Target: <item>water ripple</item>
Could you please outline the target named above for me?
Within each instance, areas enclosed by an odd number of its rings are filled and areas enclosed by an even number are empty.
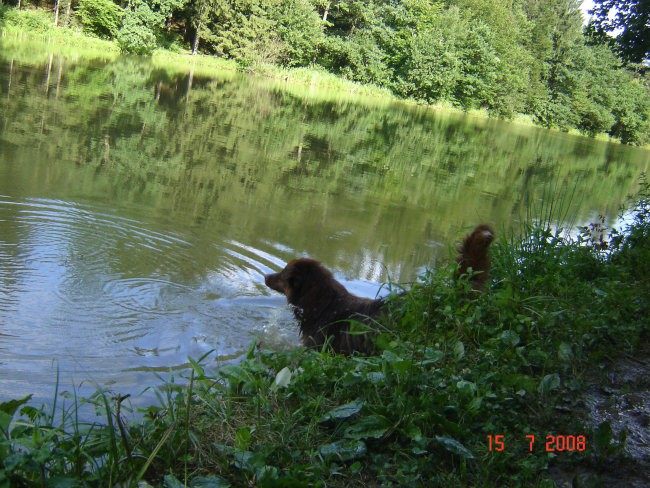
[[[121,215],[111,208],[44,198],[15,199],[0,194],[0,323],[3,327],[0,342],[4,362],[0,375],[0,397],[9,396],[24,387],[15,384],[20,378],[38,392],[39,384],[44,391],[54,378],[54,368],[92,383],[128,388],[137,382],[134,372],[184,367],[188,356],[197,357],[213,349],[219,357],[233,357],[245,351],[253,337],[266,336],[271,344],[286,336],[295,342],[296,334],[290,314],[277,312],[284,303],[264,286],[263,275],[283,265],[283,259],[274,255],[275,249],[266,245],[264,250],[233,240],[206,242],[209,237],[169,230],[153,220]]]

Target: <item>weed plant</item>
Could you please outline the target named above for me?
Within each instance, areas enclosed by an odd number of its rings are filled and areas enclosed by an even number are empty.
[[[650,287],[650,192],[644,179],[641,190],[627,213],[623,228],[602,239],[594,237],[595,226],[584,228],[575,238],[546,218],[494,244],[491,288],[478,294],[463,280],[451,285],[452,269],[426,272],[407,294],[391,297],[391,328],[380,327],[377,337],[379,355],[347,357],[299,348],[283,352],[262,350],[253,344],[242,362],[209,372],[207,356],[191,362],[191,371],[180,383],[172,378],[156,390],[160,404],[143,409],[141,419],[127,422],[121,409],[124,398],[102,390],[90,398],[59,399],[56,391],[52,405],[39,408],[29,405],[29,397],[0,404],[0,486],[260,486],[264,487],[335,486],[554,486],[546,468],[559,458],[570,465],[600,461],[613,454],[615,442],[607,425],[591,430],[583,420],[580,397],[586,390],[585,374],[602,362],[647,341]],[[545,452],[545,436],[557,434],[585,435],[584,450],[558,453]],[[99,416],[95,423],[81,422],[77,413],[82,402],[94,406]],[[504,445],[491,444],[499,434]]]

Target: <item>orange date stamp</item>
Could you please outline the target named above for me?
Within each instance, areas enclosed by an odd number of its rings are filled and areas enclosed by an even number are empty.
[[[542,441],[545,452],[584,452],[587,446],[586,437],[583,435],[563,435],[546,435],[544,441]],[[504,435],[491,435],[487,436],[489,452],[502,452],[506,450],[506,440]],[[524,437],[528,443],[530,452],[534,451],[537,440],[535,435],[529,434]]]

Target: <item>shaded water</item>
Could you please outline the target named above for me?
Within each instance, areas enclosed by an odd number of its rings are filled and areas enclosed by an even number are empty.
[[[283,298],[264,287],[262,276],[296,256],[310,256],[325,262],[353,292],[374,297],[384,280],[412,281],[422,267],[449,256],[449,246],[477,222],[491,222],[499,229],[540,208],[550,186],[575,191],[568,215],[587,222],[600,212],[612,218],[650,161],[649,152],[567,135],[378,100],[358,100],[229,73],[206,76],[175,72],[139,58],[83,59],[51,53],[44,46],[26,48],[5,43],[0,49],[0,399],[32,393],[48,398],[58,366],[63,383],[109,384],[123,393],[136,393],[152,382],[149,371],[176,368],[212,349],[222,361],[240,355],[255,336],[271,343],[296,343],[296,330]]]

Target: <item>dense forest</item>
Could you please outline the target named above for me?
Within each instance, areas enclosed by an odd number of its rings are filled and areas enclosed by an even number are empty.
[[[33,6],[52,9],[56,25],[77,28],[97,37],[116,41],[124,53],[148,54],[158,47],[182,49],[234,59],[244,67],[252,69],[265,63],[286,67],[309,66],[324,69],[355,81],[388,88],[398,96],[430,104],[450,104],[463,110],[482,109],[503,119],[524,113],[544,128],[575,129],[587,135],[606,133],[628,144],[650,143],[650,85],[645,75],[648,59],[647,9],[642,1],[597,1],[594,21],[584,28],[579,0],[340,0],[53,0],[2,0],[23,9]],[[618,8],[617,24],[608,13],[611,8]],[[606,32],[623,30],[616,39]],[[12,9],[5,8],[1,17],[7,17]]]

